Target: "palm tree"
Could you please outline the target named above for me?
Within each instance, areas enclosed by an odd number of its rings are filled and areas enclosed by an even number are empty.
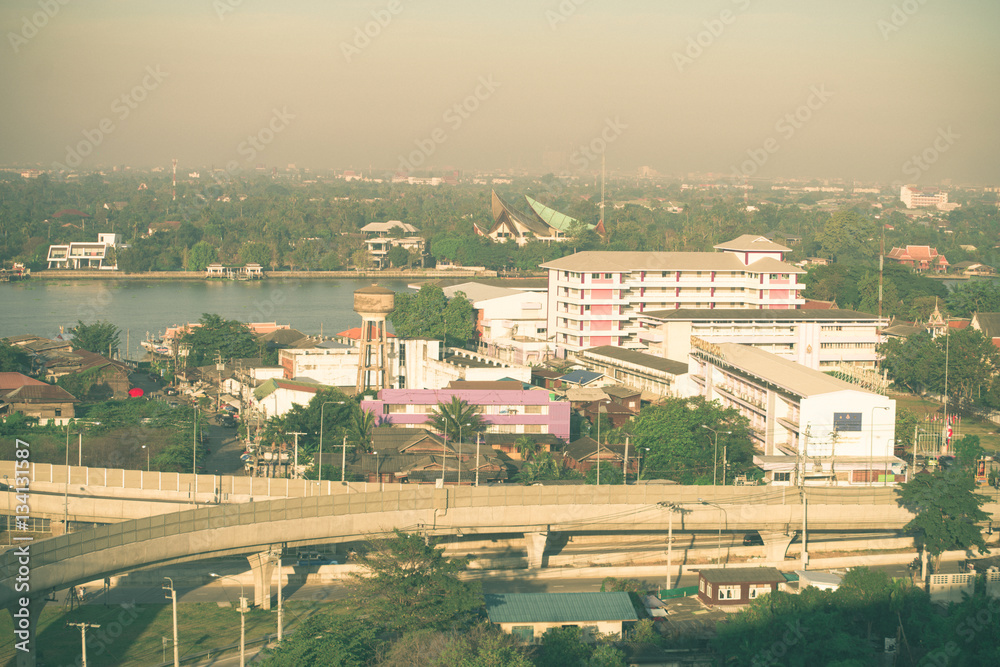
[[[523,461],[527,463],[535,458],[539,453],[541,448],[538,442],[526,436],[522,436],[515,441],[515,448]]]
[[[445,435],[453,441],[458,441],[460,436],[463,438],[469,434],[485,430],[485,423],[478,413],[478,407],[470,405],[465,401],[454,395],[450,403],[441,403],[433,410],[426,423],[434,430]]]
[[[349,437],[356,447],[358,451],[368,452],[371,448],[371,441],[372,429],[376,426],[377,420],[374,412],[366,410],[356,410],[352,414]]]

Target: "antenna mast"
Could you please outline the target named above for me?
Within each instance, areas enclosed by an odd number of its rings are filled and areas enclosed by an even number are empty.
[[[172,179],[172,200],[176,202],[176,176],[177,160],[175,157],[172,161],[172,168],[173,172]]]

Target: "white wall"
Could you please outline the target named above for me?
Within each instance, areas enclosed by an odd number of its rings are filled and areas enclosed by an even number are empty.
[[[808,427],[807,456],[824,456],[889,457],[893,456],[895,424],[895,401],[886,397],[862,391],[847,390],[802,399],[800,409],[800,429]],[[834,431],[834,413],[861,413],[861,431],[838,431],[836,437],[832,435]]]

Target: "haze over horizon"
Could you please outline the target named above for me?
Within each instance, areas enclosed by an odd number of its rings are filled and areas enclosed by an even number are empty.
[[[1000,91],[1000,46],[993,33],[1000,20],[1000,5],[986,0],[901,1],[679,0],[675,2],[575,0],[495,3],[390,0],[331,3],[303,0],[280,4],[251,0],[122,1],[9,0],[0,9],[6,51],[0,69],[0,163],[54,167],[57,163],[85,170],[124,164],[136,167],[168,166],[177,157],[180,169],[257,165],[344,169],[512,169],[589,174],[599,170],[602,149],[610,172],[632,172],[645,165],[665,174],[714,173],[720,176],[830,178],[926,184],[952,181],[996,185],[1000,179]]]

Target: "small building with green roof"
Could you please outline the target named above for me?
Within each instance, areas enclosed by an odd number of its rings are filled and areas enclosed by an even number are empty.
[[[517,593],[484,595],[489,622],[499,625],[503,631],[516,637],[525,643],[537,643],[548,629],[570,626],[582,627],[585,639],[592,640],[599,634],[621,637],[628,624],[639,620],[628,593],[621,592],[579,593]]]

